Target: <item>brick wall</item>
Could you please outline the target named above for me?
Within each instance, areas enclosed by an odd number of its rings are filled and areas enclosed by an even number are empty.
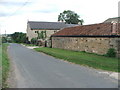
[[[103,37],[105,38],[97,37],[52,37],[52,48],[58,48],[70,50],[79,51],[84,51],[92,53],[102,54],[100,55],[106,54],[106,52],[107,52],[109,48],[115,48],[117,52],[118,54],[119,52],[119,57],[120,55],[120,51],[118,52],[118,48],[120,48],[119,46],[120,44],[120,37],[119,39],[117,38],[111,38]]]

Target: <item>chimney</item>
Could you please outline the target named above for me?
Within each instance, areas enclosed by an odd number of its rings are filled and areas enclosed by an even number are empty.
[[[117,34],[118,24],[118,23],[114,21],[110,22],[112,23],[112,34]]]

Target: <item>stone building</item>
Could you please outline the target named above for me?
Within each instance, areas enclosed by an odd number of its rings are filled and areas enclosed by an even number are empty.
[[[110,23],[115,22],[120,23],[120,17],[113,17],[115,18],[110,18],[104,21],[103,23],[109,23],[112,22]]]
[[[120,23],[114,22],[110,23],[112,22],[105,22],[107,23],[103,23],[88,25],[78,26],[65,28],[58,32],[52,35],[52,48],[58,48],[70,50],[79,51],[84,51],[92,53],[96,53],[101,55],[106,54],[109,48],[114,48],[116,50],[118,58],[119,56],[120,58],[120,50],[119,52],[120,48]]]
[[[57,32],[61,29],[67,27],[75,26],[75,24],[66,24],[62,22],[42,22],[32,21],[28,21],[27,26],[27,36],[29,41],[31,41],[32,38],[37,38],[38,36],[38,32],[41,33],[42,31],[46,31],[46,39],[49,39],[51,35]]]

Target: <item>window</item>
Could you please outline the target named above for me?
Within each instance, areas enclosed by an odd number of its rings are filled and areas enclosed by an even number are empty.
[[[55,29],[54,33],[58,32],[56,31]]]
[[[38,33],[38,31],[35,31],[35,33]]]

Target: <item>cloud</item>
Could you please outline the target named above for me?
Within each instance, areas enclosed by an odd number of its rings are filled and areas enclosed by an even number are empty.
[[[0,5],[9,6],[20,6],[26,3],[23,2],[0,2]]]
[[[118,15],[120,18],[120,0],[118,3]]]
[[[0,17],[5,17],[10,13],[0,13]]]
[[[28,19],[34,21],[57,21],[58,15],[65,10],[71,10],[77,13],[85,22],[84,24],[89,24],[102,22],[106,19],[112,17],[116,17],[118,12],[118,8],[117,6],[118,2],[117,1],[119,0],[0,0],[0,24],[4,26],[4,30],[7,30],[7,33],[12,33],[16,31],[19,31],[26,32],[26,24]],[[25,3],[26,2],[28,3]]]
[[[0,1],[0,7],[1,9],[0,10],[1,14],[0,12],[0,17],[4,17],[9,16],[9,17],[15,15],[13,16],[21,14],[22,15],[28,13],[53,13],[58,11],[57,6],[58,5],[54,5],[50,3],[46,2],[46,0],[45,1],[41,0],[25,0],[27,1],[23,0],[25,1],[21,0],[23,1],[17,0],[18,1],[12,0],[4,0]]]
[[[17,15],[23,13],[19,10],[21,9],[28,4],[29,4],[30,6],[31,2],[27,2],[28,0],[23,2],[22,0],[21,1],[17,0],[19,1],[11,0],[4,0],[0,1],[0,10],[1,14],[0,12],[0,17],[3,17]]]

